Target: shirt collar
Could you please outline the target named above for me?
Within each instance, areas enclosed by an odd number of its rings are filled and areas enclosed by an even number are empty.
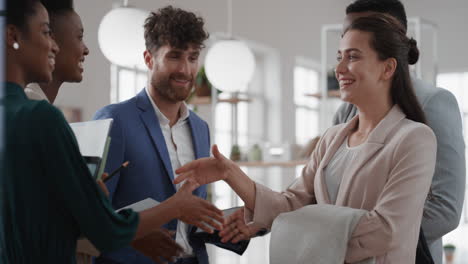
[[[150,95],[148,88],[147,86],[145,90],[148,97],[155,111],[157,117],[161,125],[168,125],[169,123],[169,119],[160,111],[158,107],[155,103]],[[190,112],[185,102],[183,102],[180,109],[180,117],[178,121],[176,123],[182,122],[188,119]]]
[[[25,92],[28,98],[34,100],[45,100],[50,103],[50,102],[40,86],[36,83],[31,83],[27,85],[25,89]]]

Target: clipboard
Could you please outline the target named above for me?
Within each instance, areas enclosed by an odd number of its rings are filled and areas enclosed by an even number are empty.
[[[96,120],[84,122],[70,123],[73,132],[78,143],[81,154],[85,160],[92,176],[97,180],[103,175],[111,140],[109,135],[113,119],[104,119],[102,120]]]
[[[145,210],[156,206],[160,204],[161,203],[151,198],[147,198],[145,199],[140,201],[129,205],[122,208],[116,210],[117,213],[121,211],[121,210],[130,209],[131,209],[136,212],[141,212]]]

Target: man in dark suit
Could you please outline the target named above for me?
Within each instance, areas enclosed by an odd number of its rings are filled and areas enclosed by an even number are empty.
[[[115,209],[149,198],[162,202],[172,196],[181,187],[172,183],[176,169],[190,161],[209,156],[210,140],[208,124],[188,109],[184,101],[189,96],[197,73],[199,55],[208,34],[204,29],[204,20],[190,12],[168,6],[150,14],[144,24],[146,48],[144,59],[149,71],[148,85],[136,96],[126,101],[104,107],[96,113],[95,119],[114,118],[111,134],[111,143],[106,166],[106,172],[114,169],[127,160],[131,162],[129,168],[112,178],[107,184],[113,205]],[[173,220],[164,227],[175,232],[175,239],[183,248],[185,254],[175,263],[208,263],[208,257],[204,243],[196,243],[188,238],[193,229],[191,221],[191,208],[185,208],[182,203],[179,209],[182,215],[179,221]],[[153,262],[132,248],[129,248],[104,255],[97,259],[96,263],[128,263],[149,264]],[[206,199],[206,186],[201,186],[193,193],[200,198]],[[212,221],[206,216],[205,223]]]

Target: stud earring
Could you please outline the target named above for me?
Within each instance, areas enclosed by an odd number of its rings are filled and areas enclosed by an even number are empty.
[[[16,42],[14,43],[13,44],[13,48],[16,50],[20,49],[19,48],[19,44]]]

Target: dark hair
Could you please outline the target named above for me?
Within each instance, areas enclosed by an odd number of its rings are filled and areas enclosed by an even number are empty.
[[[26,30],[27,21],[29,17],[34,16],[36,13],[37,4],[39,3],[39,0],[7,0],[6,9],[6,24],[13,25],[21,29],[22,30]]]
[[[48,12],[49,14],[51,27],[53,31],[57,21],[58,17],[69,12],[74,11],[74,7],[73,0],[40,0]]]
[[[399,0],[357,0],[347,6],[346,10],[346,14],[352,13],[369,12],[375,12],[388,14],[396,18],[404,26],[405,32],[407,29],[407,18],[404,6]]]
[[[345,33],[350,30],[357,30],[371,33],[370,45],[377,53],[380,60],[385,60],[389,58],[396,58],[397,64],[390,90],[392,102],[398,105],[406,115],[408,119],[418,122],[426,123],[426,119],[423,111],[415,95],[412,85],[409,73],[409,64],[417,61],[419,54],[416,41],[408,38],[402,25],[392,16],[383,14],[377,14],[371,16],[356,18],[345,31]]]
[[[156,50],[160,47],[167,44],[173,47],[184,49],[188,48],[189,43],[201,46],[199,47],[204,47],[203,42],[208,38],[209,34],[204,29],[204,21],[202,17],[197,17],[194,13],[185,11],[179,8],[175,8],[171,6],[167,6],[158,10],[156,13],[152,12],[146,20],[144,27],[145,31],[144,35],[145,39],[146,49],[150,51]]]

